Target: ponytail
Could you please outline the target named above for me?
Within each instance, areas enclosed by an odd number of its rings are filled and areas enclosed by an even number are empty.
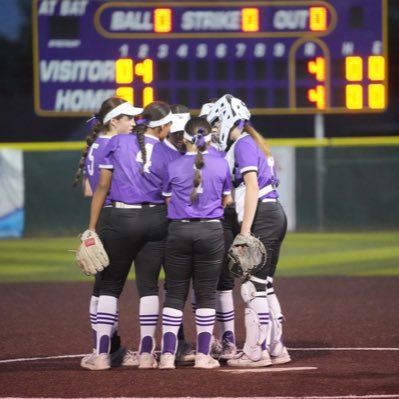
[[[246,122],[243,130],[247,133],[254,139],[257,144],[267,157],[271,157],[272,155],[270,148],[266,142],[264,138],[250,123]]]

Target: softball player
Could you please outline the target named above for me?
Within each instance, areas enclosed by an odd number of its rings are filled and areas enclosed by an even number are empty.
[[[237,352],[235,333],[235,313],[233,297],[234,279],[228,268],[227,255],[227,251],[230,247],[235,237],[239,232],[239,227],[234,202],[224,208],[223,226],[226,254],[217,288],[216,307],[216,317],[220,331],[220,338],[212,338],[211,353],[213,357],[222,360],[226,360],[231,359]],[[219,141],[220,125],[220,120],[214,120],[212,124],[212,132],[211,130],[212,139],[208,149],[208,153],[221,157],[225,157],[225,151],[221,149]],[[217,99],[212,99],[210,102],[203,105],[199,115],[206,119],[213,106]]]
[[[172,125],[168,137],[162,142],[165,146],[165,150],[170,161],[172,161],[182,156],[185,150],[183,142],[184,127],[191,116],[189,108],[181,104],[171,105],[172,119]],[[195,352],[190,345],[185,339],[183,323],[182,323],[178,332],[178,344],[176,354],[176,361],[185,363],[188,362],[193,362],[195,359]],[[167,290],[166,283],[165,284],[165,291]]]
[[[175,152],[177,150],[179,154],[184,153],[183,142],[184,127],[188,121],[191,117],[190,110],[186,106],[179,104],[171,105],[172,119],[172,124],[170,132],[168,136],[164,141],[165,144]]]
[[[285,213],[278,199],[277,185],[278,181],[271,151],[266,145],[263,138],[249,123],[250,113],[245,104],[240,100],[230,95],[225,95],[216,102],[208,116],[209,122],[219,119],[220,123],[220,142],[223,149],[230,147],[227,153],[227,158],[234,174],[235,200],[238,219],[241,223],[240,234],[253,234],[263,242],[268,254],[266,267],[253,276],[241,286],[241,294],[247,306],[246,317],[247,334],[243,353],[227,361],[228,365],[238,367],[242,366],[257,367],[286,363],[291,360],[282,340],[282,325],[283,317],[279,302],[273,288],[273,279],[278,261],[281,245],[286,234],[287,222]],[[261,347],[258,342],[263,342]]]
[[[156,368],[157,364],[154,354],[155,345],[154,336],[159,314],[158,279],[163,257],[167,230],[166,207],[161,192],[160,172],[165,162],[162,158],[161,140],[165,138],[169,131],[171,123],[170,107],[165,103],[157,101],[148,105],[142,112],[142,118],[134,129],[134,134],[118,135],[111,138],[100,165],[100,178],[92,200],[89,230],[96,230],[101,210],[108,193],[113,206],[102,235],[102,240],[110,260],[110,264],[101,274],[97,312],[97,350],[92,362],[91,370],[102,370],[110,367],[110,339],[112,332],[112,326],[117,317],[117,305],[133,260],[135,261],[136,281],[140,299],[139,311],[140,323],[139,368]]]
[[[211,127],[203,118],[195,117],[188,121],[185,127],[184,140],[187,152],[181,157],[169,164],[164,186],[164,194],[168,202],[168,217],[170,221],[166,248],[165,265],[167,292],[163,310],[162,325],[162,351],[159,368],[164,369],[175,368],[175,357],[177,342],[177,331],[182,322],[184,306],[192,279],[196,300],[195,318],[197,333],[197,344],[194,368],[208,369],[220,366],[219,362],[209,355],[211,339],[215,320],[215,310],[216,290],[224,255],[224,241],[221,220],[223,216],[223,205],[231,201],[230,191],[231,187],[230,173],[227,162],[222,158],[209,155],[205,150],[211,138]]]
[[[99,161],[103,156],[110,138],[117,134],[126,134],[131,132],[132,128],[135,124],[133,117],[141,113],[143,109],[134,107],[124,100],[118,97],[111,97],[103,102],[98,113],[89,120],[89,122],[94,121],[91,132],[86,139],[87,147],[83,152],[81,157],[73,186],[76,187],[83,169],[83,177],[82,181],[83,191],[85,196],[92,196],[94,191],[97,186],[99,178]],[[118,334],[118,315],[112,327],[111,346],[110,350],[112,365],[137,366],[138,362],[136,354],[131,351],[121,347],[120,338]],[[93,353],[81,359],[81,367],[90,369],[92,365],[92,357],[96,354],[97,311],[101,273],[95,275],[95,281],[89,307],[89,312],[93,338]],[[98,226],[98,230],[101,237],[102,230],[110,213],[112,204],[108,195],[105,200]]]

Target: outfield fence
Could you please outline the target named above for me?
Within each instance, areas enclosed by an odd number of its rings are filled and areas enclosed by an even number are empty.
[[[355,231],[399,229],[399,137],[371,137],[367,138],[295,139],[268,140],[275,155],[281,181],[280,192],[281,200],[288,214],[290,231],[335,231],[350,230]],[[81,151],[85,146],[84,142],[58,142],[56,143],[0,143],[0,151],[22,151],[23,226],[21,234],[26,237],[43,236],[64,236],[77,234],[87,226],[90,200],[83,197],[80,188],[73,189],[72,184],[79,159]],[[2,184],[0,212],[4,207],[5,198],[13,199],[17,196],[7,191],[8,184]],[[4,214],[0,215],[0,221],[5,218]],[[0,164],[3,171],[4,160]]]

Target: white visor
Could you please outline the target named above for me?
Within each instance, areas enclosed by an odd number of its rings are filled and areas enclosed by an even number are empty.
[[[104,118],[103,119],[103,124],[105,124],[111,120],[112,119],[120,115],[136,116],[142,113],[144,109],[134,107],[128,102],[124,102],[116,107],[106,114]]]
[[[199,113],[199,117],[202,117],[208,115],[210,111],[214,104],[215,103],[206,103],[204,104],[203,104]]]
[[[188,121],[191,118],[190,113],[180,113],[176,114],[172,114],[172,125],[170,131],[170,133],[176,133],[174,132],[184,131],[185,126]]]
[[[147,126],[151,128],[159,127],[164,125],[172,121],[172,114],[170,111],[168,115],[167,115],[163,118],[159,120],[154,121],[150,121]]]

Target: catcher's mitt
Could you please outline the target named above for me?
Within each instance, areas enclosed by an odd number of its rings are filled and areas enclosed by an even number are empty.
[[[266,265],[267,255],[266,250],[263,244],[259,239],[252,235],[248,235],[238,234],[235,238],[228,252],[228,266],[230,271],[234,276],[246,279],[255,274]]]
[[[82,233],[80,237],[81,243],[76,253],[76,260],[84,274],[89,275],[94,275],[101,271],[109,265],[109,259],[107,254],[99,237],[95,231],[87,230]]]

